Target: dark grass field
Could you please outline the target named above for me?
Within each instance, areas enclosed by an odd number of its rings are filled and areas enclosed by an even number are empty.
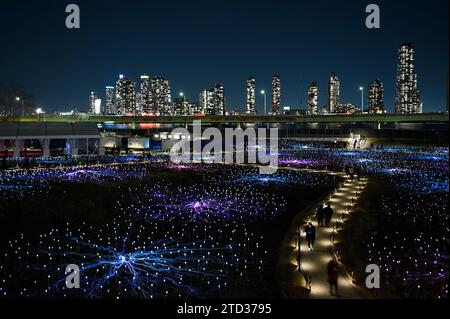
[[[425,241],[427,237],[445,235],[445,225],[435,225],[417,215],[417,221],[406,216],[395,214],[388,214],[383,210],[380,200],[382,196],[395,192],[394,188],[387,180],[372,176],[371,181],[363,194],[357,208],[345,225],[344,229],[339,234],[337,247],[340,253],[342,262],[357,281],[359,285],[364,286],[366,276],[365,269],[367,265],[374,262],[369,260],[370,256],[368,244],[374,243],[372,236],[376,243],[383,243],[382,239],[386,236],[390,238],[395,234],[406,238],[406,242],[401,244],[394,242],[390,244],[398,249],[394,250],[394,257],[402,261],[402,269],[389,268],[389,272],[382,268],[381,275],[381,288],[373,291],[377,298],[388,299],[415,298],[435,298],[441,294],[443,282],[423,279],[428,275],[435,274],[439,268],[435,267],[428,268],[429,273],[425,275],[415,274],[416,278],[406,285],[402,280],[405,275],[402,271],[409,269],[411,276],[416,269],[408,259],[417,259],[431,257],[426,253],[420,251],[414,244],[417,234],[425,234]],[[433,199],[431,197],[424,202],[431,204]],[[418,284],[421,289],[415,289]],[[397,247],[404,244],[404,248]],[[445,221],[445,217],[439,220]],[[422,274],[425,269],[421,269]],[[436,194],[440,196],[445,194]]]
[[[58,183],[52,184],[47,193],[0,202],[0,249],[4,249],[8,241],[12,240],[22,233],[30,237],[37,236],[53,228],[62,228],[68,221],[74,227],[81,227],[83,222],[94,227],[100,227],[111,221],[116,213],[115,205],[123,189],[134,186],[147,185],[161,181],[184,186],[200,183],[206,179],[202,172],[189,171],[152,170],[148,177],[138,181],[133,180],[117,183],[96,184]],[[263,235],[263,246],[267,253],[263,271],[259,273],[253,273],[244,281],[236,274],[231,274],[227,280],[230,284],[227,289],[220,291],[219,297],[228,298],[282,298],[276,267],[279,254],[278,250],[282,240],[294,216],[306,207],[331,190],[335,185],[329,185],[317,188],[299,185],[291,185],[269,186],[255,186],[269,193],[277,194],[284,197],[288,202],[286,211],[270,221],[260,221],[249,223],[248,230]]]

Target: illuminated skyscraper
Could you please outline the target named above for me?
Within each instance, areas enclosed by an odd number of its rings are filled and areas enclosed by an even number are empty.
[[[196,111],[202,111],[196,113],[202,113],[208,115],[225,115],[226,110],[225,101],[226,101],[224,92],[224,88],[223,84],[216,84],[213,88],[205,89],[200,93],[199,98],[199,104],[200,108]]]
[[[376,113],[380,114],[381,113],[385,113],[386,109],[384,103],[384,88],[383,83],[379,80],[377,80],[369,84],[368,101],[368,112],[372,114]]]
[[[307,113],[310,115],[314,115],[319,114],[318,104],[318,100],[319,88],[317,82],[313,82],[309,85],[308,92],[308,106]]]
[[[328,103],[327,107],[328,109],[328,113],[336,113],[336,108],[340,103],[340,82],[339,78],[336,73],[330,73],[330,77],[328,85]]]
[[[247,114],[256,114],[256,110],[255,105],[256,107],[256,82],[254,78],[250,77],[247,81]]]
[[[117,112],[115,107],[114,98],[114,87],[110,86],[107,86],[106,89],[106,106],[104,112],[105,114],[110,115],[115,115]]]
[[[272,113],[274,114],[278,114],[280,113],[281,103],[281,83],[280,76],[276,75],[274,75],[272,81]]]
[[[89,96],[89,106],[88,113],[93,114],[95,114],[95,102],[98,98],[98,96],[96,92],[91,92]]]
[[[199,102],[200,108],[196,111],[201,111],[197,113],[207,114],[209,115],[214,114],[214,91],[210,89],[205,89],[200,93],[199,98]]]
[[[213,89],[214,95],[213,100],[214,98],[214,115],[225,115],[226,110],[225,101],[224,85],[222,84],[216,84]]]
[[[400,114],[405,114],[422,113],[423,105],[420,99],[420,93],[418,86],[417,75],[415,69],[415,63],[414,55],[415,51],[413,45],[409,43],[406,43],[401,46],[398,52],[398,62],[396,84],[396,90],[395,113]]]
[[[159,76],[152,79],[152,86],[153,102],[154,112],[160,114],[164,114],[168,115],[173,113],[171,99],[171,93],[169,84],[169,80]]]
[[[102,100],[100,99],[96,99],[94,103],[94,112],[92,112],[96,115],[98,115],[102,114]]]
[[[152,113],[153,108],[152,93],[151,81],[149,76],[144,74],[145,75],[141,75],[140,80],[140,94],[139,103],[140,101],[139,111],[144,114],[148,114]]]
[[[122,115],[131,114],[136,115],[136,101],[135,82],[126,78],[124,75],[120,75],[116,83],[116,100],[117,114]]]

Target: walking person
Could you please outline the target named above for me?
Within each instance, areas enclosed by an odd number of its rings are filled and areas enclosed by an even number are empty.
[[[305,230],[306,234],[306,238],[308,245],[309,250],[312,251],[313,249],[314,243],[316,236],[316,230],[312,223],[311,222],[306,226]]]
[[[338,278],[339,270],[337,261],[333,259],[328,263],[327,268],[328,277],[328,281],[330,288],[330,294],[333,296],[339,297],[338,292]],[[334,294],[333,291],[333,287],[334,289]]]
[[[354,169],[352,165],[349,169],[349,172],[351,180],[354,180]]]
[[[324,213],[326,221],[326,227],[329,227],[334,213],[333,209],[331,207],[330,203],[328,203],[326,208],[324,208]]]
[[[350,170],[349,166],[345,166],[345,174],[348,178],[350,175]]]
[[[318,227],[323,227],[324,223],[323,221],[324,219],[324,208],[322,203],[318,208],[316,212],[317,223]]]

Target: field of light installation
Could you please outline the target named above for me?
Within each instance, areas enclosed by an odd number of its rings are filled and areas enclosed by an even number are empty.
[[[315,205],[343,181],[341,176],[322,173],[328,171],[341,172],[350,165],[371,178],[367,191],[361,197],[361,207],[372,220],[363,236],[358,237],[360,249],[349,248],[344,241],[339,249],[343,259],[356,276],[365,271],[360,267],[373,261],[383,268],[383,282],[389,282],[390,291],[383,291],[385,297],[446,297],[448,293],[448,149],[432,148],[394,147],[361,151],[349,151],[322,146],[283,141],[279,156],[280,169],[273,175],[260,175],[254,167],[213,164],[172,164],[164,156],[138,157],[106,157],[88,161],[65,158],[38,159],[33,167],[11,169],[0,172],[1,214],[0,297],[7,298],[145,298],[282,297],[276,268],[280,244],[293,218],[307,207]],[[81,290],[69,291],[65,286],[64,268],[69,264],[79,264],[84,285]],[[355,235],[345,228],[340,236],[344,238]]]

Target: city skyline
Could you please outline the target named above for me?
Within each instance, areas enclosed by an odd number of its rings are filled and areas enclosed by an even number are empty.
[[[111,85],[118,74],[125,74],[138,83],[140,74],[162,75],[169,80],[174,98],[181,91],[191,100],[195,100],[201,90],[212,83],[222,83],[226,89],[227,109],[245,112],[246,91],[245,82],[250,75],[256,79],[256,111],[261,114],[264,98],[259,92],[264,89],[269,95],[269,110],[273,74],[279,74],[282,81],[282,93],[281,106],[306,109],[308,85],[315,80],[319,86],[319,108],[327,98],[326,84],[331,71],[336,71],[342,84],[341,97],[343,101],[359,105],[360,97],[359,87],[364,86],[367,101],[368,85],[378,78],[384,83],[384,102],[389,112],[393,112],[396,92],[397,54],[400,43],[410,42],[415,45],[416,71],[425,112],[444,111],[446,107],[448,76],[448,17],[444,12],[449,3],[443,0],[439,5],[413,4],[405,6],[403,1],[394,2],[378,1],[382,14],[381,30],[370,30],[364,27],[366,2],[350,1],[340,5],[321,0],[314,4],[282,2],[273,10],[274,3],[267,1],[254,6],[230,1],[219,10],[201,1],[197,4],[184,4],[173,1],[165,4],[153,4],[139,3],[125,10],[119,2],[111,1],[105,11],[99,9],[101,3],[79,2],[82,25],[80,30],[71,31],[64,28],[64,4],[49,2],[41,7],[33,4],[26,6],[7,2],[0,16],[0,24],[5,33],[5,49],[0,60],[14,63],[1,63],[0,83],[19,83],[35,96],[37,104],[45,107],[48,112],[57,108],[62,111],[77,107],[87,111],[88,105],[86,94],[93,91],[101,95],[105,107],[105,85]],[[117,27],[112,21],[120,16],[123,20],[119,34],[133,36],[121,38],[119,45],[110,39]],[[19,13],[24,24],[12,30],[10,26]],[[152,41],[130,45],[139,36],[151,36]],[[35,29],[27,22],[32,14],[43,18],[35,22]],[[306,21],[322,20],[313,31]],[[304,50],[306,42],[315,44],[312,49]],[[197,40],[201,38],[212,39],[201,45]],[[430,13],[422,18],[419,12]],[[216,32],[218,42],[213,41]],[[191,47],[187,52],[183,47]]]
[[[128,107],[119,107],[117,113],[110,113],[109,98],[111,86],[106,86],[105,99],[108,103],[102,108],[96,106],[98,102],[101,106],[101,101],[97,96],[96,92],[90,92],[88,113],[110,115],[192,115],[196,114],[215,115],[223,115],[241,113],[238,108],[227,110],[226,105],[225,89],[223,84],[215,84],[213,88],[202,90],[197,101],[189,99],[183,92],[179,92],[179,97],[172,101],[169,80],[159,76],[152,78],[146,74],[140,76],[141,81],[139,92],[137,92],[136,83],[129,80],[131,93],[125,94],[121,93],[119,84],[128,79],[122,73],[117,81],[114,105],[126,99]],[[336,72],[331,72],[329,76],[326,104],[322,108],[319,104],[319,85],[315,80],[308,85],[306,109],[301,106],[297,109],[284,105],[283,110],[298,112],[311,115],[320,114],[350,114],[360,112],[383,114],[388,112],[384,99],[384,83],[378,78],[366,86],[360,86],[361,96],[361,104],[341,101],[341,82],[339,76]],[[393,113],[404,114],[423,113],[423,104],[421,100],[415,61],[415,46],[411,43],[403,43],[398,50],[398,59],[396,79],[396,95]],[[282,113],[281,77],[275,73],[272,78],[272,107],[270,112],[267,108],[267,93],[264,88],[259,93],[264,96],[264,108],[262,114],[270,114],[277,115]],[[255,77],[249,77],[246,83],[246,114],[261,114],[257,109],[257,86]],[[366,89],[367,95],[363,95]]]

